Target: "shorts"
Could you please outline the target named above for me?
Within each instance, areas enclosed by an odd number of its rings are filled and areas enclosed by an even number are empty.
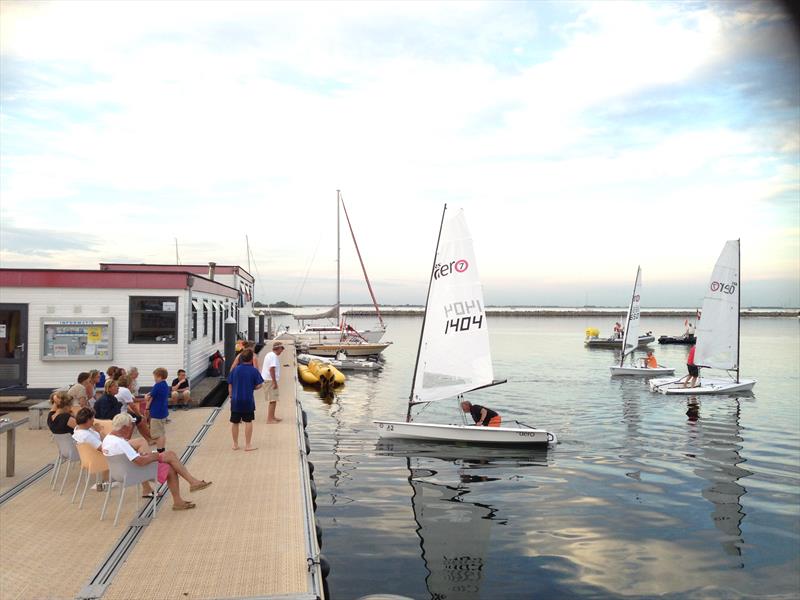
[[[697,366],[695,365],[688,365],[687,363],[687,367],[689,376],[694,377],[698,377],[699,375],[699,370]]]
[[[248,423],[254,421],[255,418],[254,411],[244,412],[240,412],[231,410],[230,422],[236,424],[243,422]]]
[[[500,427],[502,420],[500,416],[498,415],[499,416],[492,417],[489,421],[487,425],[489,427]]]
[[[189,395],[189,390],[181,390],[183,391],[172,392],[172,398],[178,400],[183,400],[189,398],[190,394]]]
[[[265,389],[265,398],[268,403],[277,402],[279,399],[279,389],[273,389],[271,383],[266,383],[267,387]]]
[[[167,481],[170,469],[170,465],[166,463],[158,463],[157,468],[157,479],[159,483],[163,483]]]
[[[154,418],[150,418],[150,429],[151,439],[156,439],[162,437],[166,435],[166,418],[162,419]]]

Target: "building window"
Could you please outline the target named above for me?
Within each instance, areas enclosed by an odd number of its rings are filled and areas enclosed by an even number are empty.
[[[216,316],[216,303],[212,303],[212,314],[211,318],[212,324],[212,344],[216,342],[216,331],[217,333],[216,324],[217,323]]]
[[[192,313],[191,330],[192,340],[197,340],[197,308],[195,303],[193,301],[192,306]]]
[[[208,334],[208,307],[207,303],[203,300],[203,335],[205,338]]]
[[[132,296],[129,300],[129,343],[177,343],[178,323],[178,297],[136,297]]]
[[[219,317],[219,326],[220,338],[221,342],[224,335],[224,323],[223,310],[222,306],[220,306]]]

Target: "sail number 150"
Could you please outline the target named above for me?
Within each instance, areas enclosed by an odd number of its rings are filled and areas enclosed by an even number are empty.
[[[450,331],[468,331],[473,325],[476,328],[481,328],[483,323],[483,315],[479,316],[467,316],[446,321],[445,333],[447,334]]]

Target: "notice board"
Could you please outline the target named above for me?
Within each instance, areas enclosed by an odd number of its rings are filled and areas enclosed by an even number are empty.
[[[112,356],[113,317],[100,319],[53,319],[45,318],[41,319],[43,340],[41,360],[110,360]]]

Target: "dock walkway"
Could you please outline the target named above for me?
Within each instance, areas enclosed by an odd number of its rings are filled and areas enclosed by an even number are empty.
[[[0,505],[0,597],[5,598],[140,598],[177,599],[202,598],[322,598],[323,592],[306,460],[301,408],[296,399],[296,366],[294,350],[290,345],[282,355],[281,397],[277,413],[284,421],[267,426],[264,399],[257,391],[257,420],[254,427],[255,452],[232,451],[227,404],[220,408],[201,408],[172,412],[166,446],[188,459],[187,466],[196,477],[213,481],[210,487],[190,495],[187,482],[181,481],[181,494],[197,503],[196,510],[172,512],[169,492],[160,500],[156,519],[140,518],[145,499],[136,507],[134,487],[127,490],[118,527],[113,527],[113,515],[120,492],[115,487],[105,521],[98,521],[104,494],[89,490],[82,510],[70,502],[77,477],[77,465],[73,465],[62,496],[50,489],[50,471]],[[56,455],[49,431],[21,428],[17,441],[17,472],[14,478],[2,478],[1,494],[43,469]]]

